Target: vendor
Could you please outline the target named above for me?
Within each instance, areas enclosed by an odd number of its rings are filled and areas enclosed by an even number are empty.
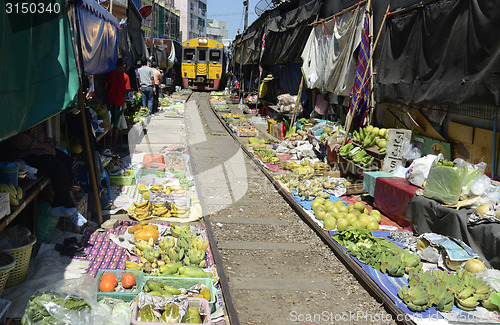
[[[71,196],[71,189],[74,183],[73,163],[73,159],[64,152],[56,147],[57,143],[55,139],[46,137],[41,123],[7,140],[8,150],[14,153],[17,159],[22,159],[29,165],[47,173],[49,175],[54,192],[54,198],[52,203],[50,213],[54,216],[70,217],[76,225],[81,226],[88,221],[79,213]]]

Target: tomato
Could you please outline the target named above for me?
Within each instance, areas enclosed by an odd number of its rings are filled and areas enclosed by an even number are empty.
[[[132,287],[135,285],[136,281],[136,280],[133,274],[127,272],[127,273],[124,274],[121,280],[122,284],[123,287],[127,289],[133,288]]]
[[[106,280],[106,281],[110,281],[115,284],[114,285],[115,287],[118,283],[118,281],[115,275],[111,273],[107,272],[102,275],[101,281]]]
[[[99,288],[101,292],[113,292],[115,289],[115,285],[113,281],[112,280],[108,280],[105,279],[101,280]]]

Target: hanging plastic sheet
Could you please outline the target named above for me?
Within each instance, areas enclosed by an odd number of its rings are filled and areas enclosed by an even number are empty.
[[[336,95],[347,96],[353,84],[356,68],[356,58],[354,53],[360,43],[363,24],[363,15],[366,10],[366,1],[354,10],[343,13],[330,20],[316,25],[311,31],[307,42],[301,55],[303,62],[302,68],[307,82],[307,87],[311,89],[316,88],[322,91],[328,90]]]
[[[84,70],[87,75],[106,73],[115,69],[115,65],[118,58],[118,35],[117,30],[119,25],[117,19],[113,16],[94,0],[80,0],[77,5],[81,40],[82,53],[84,64]]]
[[[0,141],[8,138],[33,126],[61,112],[74,100],[79,87],[78,78],[65,4],[64,0],[54,0],[51,4],[59,6],[60,10],[55,16],[47,15],[32,16],[25,14],[20,17],[7,14],[5,10],[0,11],[0,56],[2,63],[0,70],[0,101],[2,105],[2,118],[0,122]]]
[[[334,25],[334,21],[332,20],[317,25],[312,29],[307,42],[301,55],[303,62],[302,68],[306,82],[307,88],[312,89],[316,88],[324,91],[325,87],[325,67],[332,39]]]
[[[366,9],[366,4],[357,7],[353,14],[346,13],[336,18],[336,24],[333,37],[325,67],[325,87],[327,91],[339,96],[348,96],[353,84],[355,75],[357,58],[354,53],[361,41],[361,34],[363,26],[363,20]]]
[[[500,39],[495,31],[500,30],[500,7],[498,1],[490,0],[439,0],[409,11],[389,16],[386,23],[386,34],[381,45],[376,92],[377,101],[402,103],[407,104],[417,103],[452,104],[475,104],[498,105],[500,101]]]

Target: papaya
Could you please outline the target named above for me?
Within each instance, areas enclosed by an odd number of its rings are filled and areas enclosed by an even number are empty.
[[[184,315],[182,319],[181,323],[197,323],[202,324],[202,321],[201,316],[197,308],[193,306],[189,306],[187,311]]]
[[[157,322],[159,321],[158,317],[154,314],[153,309],[154,311],[154,306],[153,304],[150,304],[146,305],[140,310],[139,315],[139,320],[142,322]]]
[[[154,243],[158,240],[159,234],[158,230],[152,227],[147,227],[149,228],[144,228],[135,232],[134,231],[134,236],[135,240],[139,240],[140,239],[147,241],[149,241],[150,238],[152,238]]]
[[[142,229],[143,227],[142,225],[138,224],[137,224],[133,226],[128,229],[128,233],[133,233],[137,231]]]

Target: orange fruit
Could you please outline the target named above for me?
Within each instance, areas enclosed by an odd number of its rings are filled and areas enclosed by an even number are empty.
[[[104,273],[101,279],[101,281],[107,280],[105,281],[110,281],[115,284],[114,285],[115,287],[118,283],[118,281],[115,275],[111,273],[107,272],[108,273]]]
[[[133,288],[132,287],[135,285],[136,281],[136,280],[133,274],[127,272],[127,273],[124,274],[121,280],[122,284],[123,287],[127,289]]]
[[[115,289],[115,285],[113,281],[111,280],[101,280],[99,288],[101,292],[113,292]]]

